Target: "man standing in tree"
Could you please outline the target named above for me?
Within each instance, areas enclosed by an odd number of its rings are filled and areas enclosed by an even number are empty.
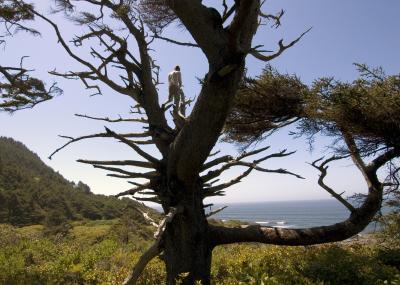
[[[174,99],[174,112],[178,113],[180,111],[181,115],[185,116],[184,99],[184,95],[182,89],[182,79],[181,75],[180,68],[179,66],[175,66],[174,70],[168,74],[169,93],[168,102],[170,102]]]

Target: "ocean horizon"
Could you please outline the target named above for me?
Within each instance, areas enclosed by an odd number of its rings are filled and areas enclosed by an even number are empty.
[[[224,221],[234,220],[246,223],[254,223],[263,226],[283,228],[305,228],[330,225],[340,222],[348,218],[350,213],[347,208],[337,201],[333,199],[326,199],[322,200],[300,200],[278,201],[221,203],[216,203],[210,207],[205,208],[207,214],[208,213],[224,206],[228,206],[224,210],[212,216],[212,218]],[[379,224],[372,222],[364,231],[364,233],[379,230]],[[160,211],[162,207],[155,207]]]
[[[219,203],[215,204],[211,207],[206,208],[206,213],[224,206],[228,206],[224,210],[212,216],[213,218],[223,220],[221,221],[236,220],[251,223],[255,223],[264,226],[284,228],[304,228],[331,225],[342,221],[348,218],[350,214],[349,210],[336,200],[332,199],[326,200],[300,200],[278,201],[254,202],[232,203]],[[363,232],[372,232],[379,229],[379,225],[373,221]]]

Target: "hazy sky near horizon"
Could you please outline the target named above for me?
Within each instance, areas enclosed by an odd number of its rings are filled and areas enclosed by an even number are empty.
[[[69,81],[52,77],[46,72],[55,69],[59,71],[81,70],[79,64],[70,59],[58,44],[53,32],[44,22],[38,20],[35,25],[42,33],[42,37],[33,37],[22,33],[9,40],[4,50],[0,51],[0,60],[3,65],[17,65],[21,56],[29,55],[24,64],[35,69],[34,75],[44,79],[48,82],[58,81],[65,94],[29,110],[20,111],[12,115],[0,113],[0,136],[8,136],[20,141],[40,156],[42,160],[70,180],[86,182],[95,193],[114,194],[130,188],[126,181],[107,177],[106,172],[75,162],[80,158],[101,160],[130,159],[138,158],[129,148],[110,139],[95,139],[76,143],[54,156],[52,160],[46,159],[50,153],[66,141],[57,135],[77,136],[102,132],[105,126],[125,132],[139,132],[142,126],[129,124],[116,125],[74,117],[75,113],[97,116],[115,117],[128,114],[130,106],[134,104],[130,99],[117,94],[108,88],[103,88],[103,95],[90,97],[91,91],[85,90],[80,81]],[[400,2],[395,0],[376,1],[372,0],[354,0],[350,1],[320,0],[268,0],[264,6],[263,11],[274,13],[282,9],[286,11],[281,27],[276,30],[266,26],[260,28],[253,45],[263,44],[266,49],[276,49],[280,37],[287,43],[310,27],[314,28],[298,44],[270,63],[281,72],[295,73],[308,85],[317,77],[332,76],[348,82],[357,78],[357,72],[352,62],[365,63],[373,67],[382,66],[388,74],[400,73],[400,39],[398,31],[400,24]],[[261,145],[271,145],[271,151],[278,151],[285,148],[298,151],[290,157],[267,161],[263,166],[271,168],[283,167],[304,176],[306,180],[300,180],[293,177],[274,174],[254,173],[235,186],[227,190],[227,196],[212,201],[222,202],[323,199],[329,197],[316,183],[318,172],[306,163],[319,158],[329,140],[321,138],[316,143],[314,152],[310,153],[304,140],[290,137],[286,129],[265,140]],[[165,83],[168,72],[176,65],[180,65],[182,69],[185,96],[193,97],[198,94],[200,87],[197,78],[202,78],[207,71],[205,58],[198,49],[176,46],[156,40],[152,46],[152,54],[161,68],[161,78]],[[348,160],[334,165],[327,181],[339,192],[345,191],[348,195],[364,191],[365,185],[361,176]],[[61,17],[52,15],[57,21],[66,38],[70,39],[84,29],[74,26]],[[247,64],[248,73],[253,76],[260,73],[265,64],[248,56]],[[183,40],[192,40],[182,27],[175,25],[168,30],[166,35]],[[221,149],[223,153],[236,153],[236,147],[226,144],[218,144],[216,149]],[[160,86],[160,101],[165,101],[167,94],[166,84]],[[227,173],[224,177],[227,181],[243,170],[238,168]],[[53,1],[33,1],[44,11],[47,4]],[[202,1],[207,4],[216,1]],[[148,151],[156,151],[148,147]]]

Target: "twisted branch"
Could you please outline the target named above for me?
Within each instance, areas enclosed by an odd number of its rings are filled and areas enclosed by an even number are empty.
[[[317,163],[321,161],[323,158],[318,159],[311,163],[312,166],[321,172],[321,173],[318,180],[318,184],[332,196],[342,204],[352,213],[353,213],[357,210],[346,200],[341,196],[345,193],[344,192],[339,194],[336,192],[331,188],[325,184],[324,180],[327,175],[327,171],[329,166],[327,164],[332,161],[339,160],[345,158],[342,156],[333,156],[330,158],[325,160],[321,163],[318,166]]]
[[[312,28],[309,28],[308,30],[304,32],[296,39],[291,42],[287,45],[284,45],[283,43],[283,39],[280,40],[278,44],[279,44],[279,50],[275,53],[271,55],[268,56],[264,55],[259,51],[255,49],[251,49],[249,53],[259,60],[267,62],[278,57],[279,56],[287,49],[293,46],[298,42],[300,41],[302,37],[308,33]]]
[[[134,285],[145,268],[148,263],[155,257],[162,252],[162,238],[164,233],[167,226],[173,219],[175,215],[182,212],[184,210],[180,207],[175,208],[171,207],[168,213],[158,226],[158,228],[154,235],[156,240],[154,244],[141,256],[129,275],[122,284],[125,285]]]

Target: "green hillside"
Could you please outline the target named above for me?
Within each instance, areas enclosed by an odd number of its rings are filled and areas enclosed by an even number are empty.
[[[140,222],[143,218],[137,208],[147,211],[146,207],[141,204],[126,198],[121,200],[113,197],[93,194],[88,186],[81,182],[76,184],[68,181],[41,161],[39,157],[21,143],[9,138],[0,137],[0,223],[7,223],[18,226],[36,224],[43,224],[47,219],[70,220],[78,220],[87,219],[94,220],[119,218],[124,214],[128,214]]]

